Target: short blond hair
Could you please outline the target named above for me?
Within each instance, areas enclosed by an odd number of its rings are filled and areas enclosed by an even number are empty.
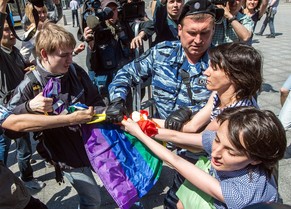
[[[35,44],[36,48],[36,55],[41,59],[40,52],[43,48],[45,50],[47,54],[51,54],[57,50],[57,49],[61,49],[70,48],[74,49],[76,45],[76,41],[72,33],[69,32],[62,27],[56,24],[51,22],[48,22],[44,24],[42,28],[37,35]]]

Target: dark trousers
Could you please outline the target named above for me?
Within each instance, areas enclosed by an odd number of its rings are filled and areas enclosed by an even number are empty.
[[[72,10],[72,16],[73,24],[73,28],[75,25],[75,19],[76,17],[77,26],[79,26],[78,10]]]
[[[24,137],[16,139],[17,156],[19,171],[20,169],[20,176],[23,181],[29,181],[33,179],[33,170],[31,165],[30,162],[32,155],[32,148],[30,139],[29,134],[26,134]]]
[[[31,196],[31,198],[29,202],[24,209],[37,209],[35,208],[40,209],[48,209],[48,207],[38,199],[35,198]]]

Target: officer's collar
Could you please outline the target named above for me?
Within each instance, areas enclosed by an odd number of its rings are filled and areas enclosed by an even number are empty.
[[[206,70],[208,67],[208,62],[209,58],[208,55],[208,51],[206,51],[200,58],[196,63],[192,63],[193,65],[197,65],[197,64],[201,65],[201,70]],[[186,62],[190,63],[187,59],[185,55],[182,63],[182,65],[184,61],[188,61]]]

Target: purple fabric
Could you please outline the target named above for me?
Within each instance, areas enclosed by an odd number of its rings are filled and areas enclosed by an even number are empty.
[[[51,98],[54,98],[55,99],[59,94],[61,90],[61,88],[60,79],[56,78],[51,78],[46,85],[43,90],[43,96]]]
[[[121,209],[128,209],[139,199],[138,194],[136,189],[130,180],[126,178],[122,168],[111,149],[111,145],[107,142],[105,138],[102,134],[99,129],[95,129],[91,130],[90,126],[83,126],[83,139],[88,139],[85,143],[85,147],[87,154],[92,166],[96,172],[99,176],[107,190]]]
[[[65,108],[65,103],[59,99],[58,95],[60,94],[61,90],[61,86],[60,79],[58,78],[51,78],[46,85],[43,90],[43,96],[46,97],[53,98],[53,109],[55,114],[60,114]]]

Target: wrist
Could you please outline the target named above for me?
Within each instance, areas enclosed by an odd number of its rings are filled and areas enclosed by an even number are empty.
[[[65,115],[63,116],[67,118],[68,119],[64,121],[67,121],[69,122],[69,125],[75,125],[75,115],[72,114],[74,113]]]
[[[27,101],[26,100],[25,107],[28,113],[34,113],[34,112],[30,107],[29,103],[31,100]]]
[[[72,52],[72,56],[74,56],[78,55],[78,53],[74,51]]]
[[[232,16],[232,17],[227,19],[229,24],[230,24],[234,21],[237,20],[236,17],[237,16]]]

